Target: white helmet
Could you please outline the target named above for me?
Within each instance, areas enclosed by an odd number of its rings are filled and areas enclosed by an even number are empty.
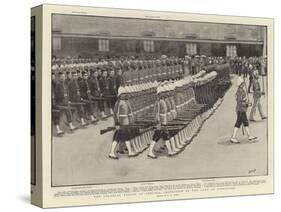
[[[121,86],[118,88],[118,97],[122,94],[126,93],[126,91],[125,87]]]

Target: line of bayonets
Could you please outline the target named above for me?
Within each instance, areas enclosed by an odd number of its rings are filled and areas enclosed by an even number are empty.
[[[196,104],[196,106],[188,109],[179,113],[177,113],[177,117],[174,119],[168,122],[168,124],[162,125],[163,124],[159,125],[158,124],[155,120],[155,113],[152,112],[145,114],[145,117],[137,117],[133,124],[127,125],[122,125],[117,127],[115,126],[109,127],[105,129],[100,130],[101,135],[111,131],[117,130],[118,128],[135,129],[139,130],[140,133],[144,133],[151,130],[155,129],[168,130],[179,130],[187,126],[202,110],[205,106],[206,105],[200,104]]]

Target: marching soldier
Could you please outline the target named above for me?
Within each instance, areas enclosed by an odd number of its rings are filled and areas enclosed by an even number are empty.
[[[63,135],[65,133],[61,130],[60,125],[60,111],[56,106],[55,91],[57,82],[55,74],[52,71],[52,114],[53,120],[56,130],[56,134],[59,136]]]
[[[56,84],[54,88],[54,100],[57,108],[65,113],[68,124],[71,131],[78,129],[73,125],[72,120],[73,122],[72,113],[72,109],[69,105],[69,98],[68,91],[67,87],[65,83],[65,75],[63,72],[59,72],[59,79]],[[57,119],[55,124],[57,131],[59,127],[59,120],[58,121]]]
[[[116,130],[114,135],[110,153],[109,158],[115,159],[119,159],[115,152],[118,143],[125,143],[126,147],[128,151],[128,155],[129,157],[133,157],[137,155],[132,149],[130,141],[132,138],[132,134],[129,125],[132,124],[132,119],[131,121],[130,117],[132,114],[132,110],[127,101],[128,99],[128,93],[129,93],[127,89],[121,86],[118,90],[118,98],[114,108],[114,119]]]
[[[165,90],[165,96],[164,100],[166,104],[167,108],[167,119],[168,123],[173,120],[176,116],[177,115],[176,113],[175,106],[173,101],[171,101],[170,96],[172,94],[172,90],[168,84],[164,86]],[[168,130],[169,134],[169,139],[171,146],[172,151],[177,152],[181,151],[180,150],[180,149],[176,147],[174,135],[175,136],[177,132],[177,130]]]
[[[163,86],[159,86],[157,89],[157,100],[155,104],[155,113],[156,117],[155,117],[157,124],[152,140],[150,144],[148,153],[148,157],[154,159],[158,157],[154,154],[154,147],[156,143],[157,142],[161,139],[163,139],[168,150],[168,155],[171,156],[176,154],[177,153],[172,150],[169,140],[169,134],[168,130],[164,126],[168,124],[168,119],[167,114],[168,116],[167,106],[165,100],[166,95]]]
[[[78,82],[78,76],[77,72],[73,71],[72,74],[72,78],[69,83],[68,86],[69,94],[69,98],[70,104],[73,104],[77,109],[78,115],[80,119],[81,123],[82,126],[86,126],[85,117],[85,113],[83,105],[83,102],[81,102],[81,95],[80,88]]]
[[[251,142],[256,140],[258,138],[256,137],[251,135],[249,128],[249,124],[247,116],[247,113],[246,113],[249,106],[249,103],[247,98],[247,94],[245,88],[246,85],[245,82],[242,77],[238,77],[237,79],[237,83],[238,87],[236,94],[236,98],[237,106],[236,104],[237,121],[236,121],[234,129],[233,134],[230,140],[233,143],[241,143],[236,139],[236,135],[241,125],[243,124],[244,127],[248,136],[248,140]]]

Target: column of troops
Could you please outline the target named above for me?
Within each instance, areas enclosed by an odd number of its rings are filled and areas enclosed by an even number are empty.
[[[79,59],[68,58],[62,59],[54,58],[52,62],[52,116],[56,135],[61,136],[67,131],[72,132],[78,128],[84,128],[89,124],[96,124],[98,120],[104,120],[109,116],[113,116],[113,110],[117,97],[118,87],[126,85],[137,85],[157,81],[163,81],[171,79],[180,79],[191,74],[197,74],[205,65],[214,64],[219,64],[223,62],[223,58],[199,56],[181,58],[173,57],[169,57],[162,55],[159,59],[153,58],[144,59],[131,57],[132,58],[124,58],[124,57],[108,59],[98,59],[100,60],[77,58]]]
[[[214,66],[227,66],[225,59],[220,57],[188,56],[184,58],[168,57],[164,55],[157,59],[122,58],[116,59],[94,61],[90,59],[54,59],[52,69],[52,113],[54,125],[54,131],[57,136],[61,136],[67,131],[72,132],[78,128],[85,128],[89,124],[95,124],[100,120],[104,120],[113,115],[115,126],[100,131],[102,134],[115,129],[109,158],[118,159],[120,154],[126,154],[130,157],[136,156],[149,147],[148,157],[155,158],[162,154],[172,156],[181,152],[197,133],[206,119],[210,116],[224,94],[225,88],[219,87],[219,79],[216,72],[211,72]]]
[[[111,130],[115,130],[113,141],[109,155],[113,159],[118,159],[120,154],[127,153],[128,157],[134,157],[141,153],[148,148],[148,157],[154,159],[161,155],[166,155],[171,157],[181,152],[187,144],[189,144],[199,131],[204,121],[211,115],[221,102],[222,98],[217,94],[216,89],[218,76],[217,72],[213,71],[208,73],[205,71],[201,71],[195,75],[178,79],[159,82],[149,82],[142,85],[135,85],[121,86],[118,90],[118,99],[115,105],[114,112],[114,116],[115,126],[101,131],[101,135]]]

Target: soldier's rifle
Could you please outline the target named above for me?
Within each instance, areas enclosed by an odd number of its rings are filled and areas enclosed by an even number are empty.
[[[87,103],[81,102],[69,102],[69,105],[72,106],[77,106],[84,105]]]
[[[119,129],[137,129],[142,131],[139,133],[143,133],[153,129],[156,129],[157,127],[156,123],[152,123],[150,124],[141,124],[123,125],[118,127],[114,126],[105,128],[107,129],[100,130],[100,134],[102,135],[108,132]],[[163,129],[173,130],[178,129],[182,126],[186,126],[184,124],[180,123],[172,123],[170,124],[164,125],[160,125],[160,128]]]
[[[120,127],[114,126],[108,127],[105,129],[100,130],[100,134],[102,135],[108,132],[119,129],[119,128],[122,129],[139,129],[146,128],[151,125],[137,124],[133,124],[131,125],[124,125],[118,126]]]
[[[76,110],[76,108],[69,105],[56,105],[56,107],[60,110],[68,110],[73,111],[71,110]]]

